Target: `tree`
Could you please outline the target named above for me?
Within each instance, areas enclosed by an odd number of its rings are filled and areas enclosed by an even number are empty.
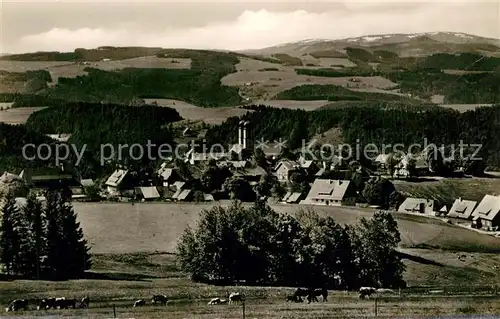
[[[275,185],[278,184],[276,177],[270,174],[265,174],[263,175],[262,175],[259,182],[255,187],[255,191],[258,197],[266,197],[271,196],[272,190]]]
[[[267,170],[268,168],[268,163],[265,154],[261,148],[256,148],[253,155],[253,160],[255,164]]]
[[[18,229],[19,223],[19,211],[13,193],[9,192],[6,196],[2,208],[2,221],[0,225],[0,236],[1,262],[5,265],[7,273],[16,273],[17,269],[17,263],[19,262],[20,242]]]
[[[378,211],[370,220],[362,219],[358,231],[360,235],[360,240],[358,248],[361,252],[357,255],[362,258],[360,264],[365,271],[361,279],[363,284],[367,284],[384,287],[397,288],[402,282],[402,276],[405,270],[405,266],[402,262],[400,256],[396,250],[398,245],[401,240],[397,223],[389,212]]]
[[[43,235],[44,225],[44,219],[42,205],[36,198],[35,193],[29,193],[26,204],[22,209],[21,237],[20,252],[21,258],[19,266],[20,273],[28,277],[40,279],[41,275],[42,244],[44,241]]]
[[[46,258],[44,262],[44,268],[45,274],[49,279],[64,280],[74,278],[80,278],[91,265],[91,260],[87,243],[83,236],[83,232],[79,224],[76,219],[76,215],[69,201],[63,196],[62,192],[50,191],[46,195],[47,202],[45,207],[46,225],[46,239],[45,248]]]
[[[65,253],[63,255],[64,263],[60,263],[63,269],[58,269],[59,272],[65,273],[64,279],[72,279],[81,278],[86,270],[90,269],[92,263],[91,262],[90,249],[87,245],[87,242],[84,238],[83,232],[77,219],[76,215],[70,202],[65,201],[61,203],[61,211],[60,220],[61,224],[62,240],[60,250]]]
[[[366,184],[362,192],[363,196],[370,205],[375,205],[383,207],[389,207],[389,196],[395,189],[394,185],[388,180],[383,178],[378,177],[374,177],[369,180]]]
[[[221,189],[223,185],[226,180],[231,174],[229,168],[225,167],[219,167],[214,163],[209,163],[206,168],[202,175],[201,180],[201,184],[203,188],[206,192],[210,192]]]
[[[389,198],[389,206],[392,210],[393,209],[397,210],[401,204],[405,201],[406,197],[401,193],[397,191],[393,191],[390,195]]]
[[[223,189],[229,193],[231,199],[235,199],[243,201],[255,201],[255,193],[251,186],[250,186],[249,182],[242,178],[237,177],[228,178],[224,183]]]

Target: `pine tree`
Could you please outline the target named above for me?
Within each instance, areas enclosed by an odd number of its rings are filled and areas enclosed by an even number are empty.
[[[58,264],[62,262],[61,258],[62,256],[60,249],[62,238],[59,223],[59,206],[60,197],[58,193],[54,191],[50,191],[46,193],[46,201],[45,214],[46,222],[45,233],[46,241],[44,245],[44,253],[46,257],[43,263],[43,267],[44,275],[51,279],[60,279],[59,269],[61,268]]]
[[[62,236],[62,251],[64,251],[64,255],[66,274],[66,278],[80,278],[86,270],[90,269],[91,265],[91,260],[88,245],[87,247],[87,242],[84,238],[83,232],[77,219],[77,217],[70,202],[63,202],[61,208],[62,213],[60,217]]]
[[[91,265],[91,259],[86,240],[84,239],[83,232],[76,218],[76,215],[66,195],[61,192],[52,191],[47,193],[47,205],[45,211],[45,215],[47,220],[46,231],[46,244],[45,246],[47,258],[44,264],[47,275],[50,279],[63,280],[81,277],[85,270],[89,269]]]
[[[27,203],[22,210],[22,214],[20,230],[20,249],[21,258],[20,260],[19,269],[20,273],[28,277],[40,279],[42,245],[43,225],[42,205],[36,198],[34,194],[30,194],[27,199]]]
[[[17,228],[18,224],[19,212],[13,193],[9,192],[5,197],[2,209],[2,221],[0,227],[0,247],[1,251],[0,260],[5,266],[8,274],[16,273],[17,269],[16,264],[19,260],[20,243],[18,230]]]

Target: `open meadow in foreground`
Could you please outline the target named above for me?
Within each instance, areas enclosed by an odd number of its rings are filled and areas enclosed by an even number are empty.
[[[404,277],[410,288],[378,296],[376,311],[374,299],[360,300],[356,292],[330,291],[328,301],[309,304],[305,303],[285,303],[285,297],[293,292],[294,288],[274,287],[226,287],[194,283],[181,272],[173,254],[178,238],[186,226],[195,224],[202,209],[210,207],[214,204],[124,203],[73,203],[84,232],[92,247],[93,265],[85,279],[56,282],[22,280],[4,281],[0,283],[0,304],[7,305],[10,300],[18,298],[39,299],[45,297],[72,297],[80,299],[88,294],[91,300],[89,309],[36,311],[36,301],[32,301],[29,311],[13,314],[31,317],[45,315],[82,316],[88,318],[112,318],[115,312],[117,318],[243,318],[243,305],[206,305],[214,297],[226,298],[230,292],[237,291],[246,295],[245,318],[281,319],[288,318],[314,319],[325,318],[367,318],[375,316],[382,318],[416,318],[424,316],[443,319],[445,315],[500,314],[500,280],[494,267],[500,264],[500,239],[444,223],[438,220],[400,214],[395,214],[402,237],[401,249],[407,269]],[[313,207],[321,214],[333,216],[340,224],[352,224],[362,217],[370,217],[375,211],[367,209],[336,207]],[[150,305],[150,299],[155,294],[166,294],[170,300],[167,306]],[[294,214],[300,205],[271,205],[277,212]],[[148,303],[145,307],[133,308],[134,300],[145,298]],[[467,255],[464,261],[456,259],[458,253]]]

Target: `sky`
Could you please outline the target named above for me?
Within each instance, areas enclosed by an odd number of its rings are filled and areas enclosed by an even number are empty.
[[[500,39],[500,0],[474,1],[422,1],[416,2],[404,1],[323,1],[319,2],[275,1],[192,1],[130,1],[122,0],[80,1],[62,0],[54,1],[0,0],[0,53],[15,53],[41,51],[72,51],[76,48],[94,48],[105,45],[118,46],[146,46],[172,48],[224,49],[231,50],[256,49],[291,42],[314,38],[337,39],[375,34],[436,32],[440,31],[461,32]]]

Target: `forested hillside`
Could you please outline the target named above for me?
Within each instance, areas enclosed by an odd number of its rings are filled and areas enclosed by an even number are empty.
[[[425,137],[431,143],[449,145],[454,144],[458,147],[461,140],[467,144],[482,144],[481,155],[491,168],[500,168],[500,143],[497,138],[500,134],[500,105],[481,108],[463,113],[449,109],[438,107],[415,111],[408,111],[404,108],[386,108],[386,102],[379,102],[378,106],[355,106],[320,110],[309,112],[301,110],[278,109],[262,107],[254,107],[255,111],[246,115],[242,118],[251,122],[256,138],[272,141],[282,137],[288,140],[288,146],[292,148],[302,147],[302,139],[308,140],[314,136],[335,127],[341,127],[343,141],[354,146],[359,141],[360,146],[372,142],[381,148],[382,144],[391,144],[402,143],[408,148],[411,144],[416,143],[423,145]],[[220,126],[210,129],[207,134],[207,138],[210,143],[236,143],[238,118],[230,118]]]
[[[7,171],[13,171],[20,172],[21,169],[28,165],[35,167],[46,166],[48,162],[39,160],[33,161],[29,161],[24,158],[22,150],[24,145],[29,144],[34,144],[39,145],[43,143],[54,144],[56,143],[48,137],[30,129],[29,129],[22,125],[11,125],[3,123],[0,123],[0,169]],[[32,148],[26,150],[26,157],[32,157],[35,153]],[[45,153],[41,155],[47,155]]]
[[[168,124],[182,119],[176,110],[166,107],[151,106],[131,107],[121,105],[81,103],[68,103],[63,107],[51,107],[32,114],[26,124],[29,129],[46,134],[53,133],[72,133],[69,142],[80,149],[86,144],[85,163],[82,164],[82,169],[85,174],[92,176],[96,176],[101,168],[98,163],[101,145],[111,144],[116,152],[118,152],[118,145],[128,145],[137,144],[142,145],[144,150],[147,150],[146,146],[149,140],[154,145],[150,148],[157,158],[158,153],[157,149],[160,144],[168,144],[173,146],[173,140]],[[121,161],[130,159],[129,148],[124,148]],[[147,162],[147,153],[145,153],[142,164]],[[134,157],[139,153],[135,152]]]

